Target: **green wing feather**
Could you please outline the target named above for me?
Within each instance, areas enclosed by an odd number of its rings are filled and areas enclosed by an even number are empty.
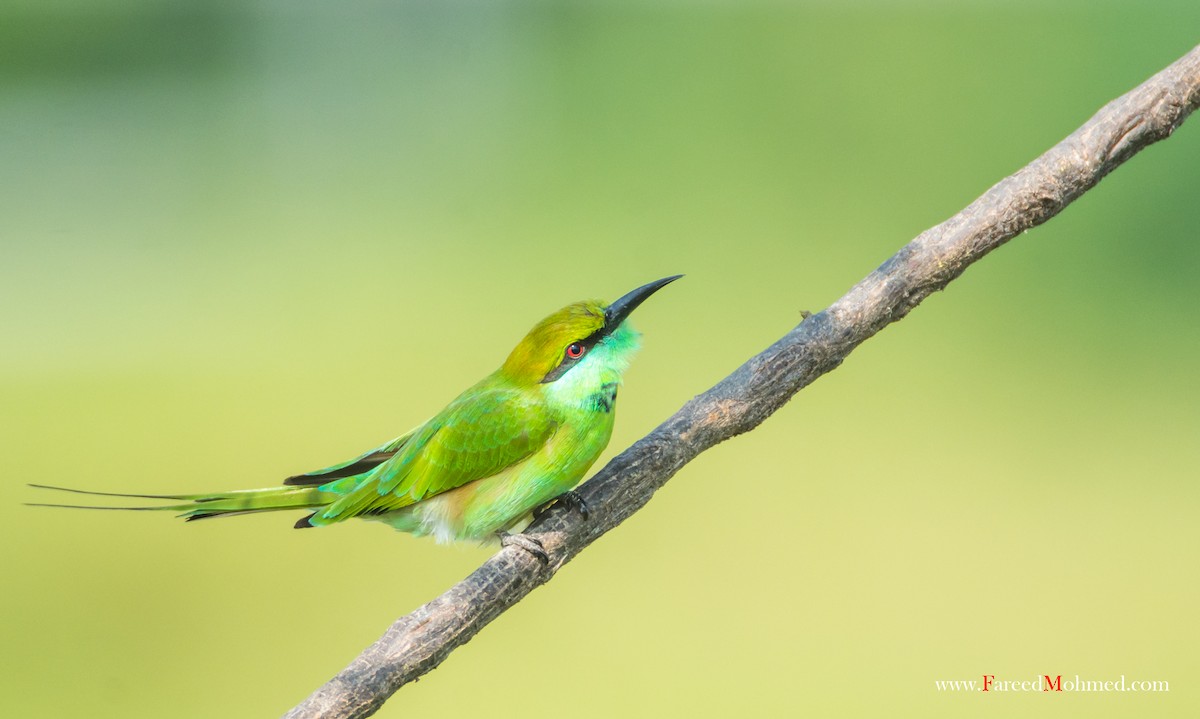
[[[516,389],[495,384],[494,376],[459,397],[433,419],[405,434],[358,457],[324,469],[288,478],[283,487],[200,494],[149,495],[106,493],[40,485],[34,487],[84,494],[170,500],[170,504],[151,507],[79,507],[93,509],[134,509],[180,511],[188,520],[227,515],[304,508],[316,511],[298,522],[297,527],[321,526],[363,514],[376,514],[400,509],[478,479],[494,475],[534,454],[552,437],[559,423],[545,404]]]
[[[544,445],[556,431],[558,424],[543,402],[530,401],[527,394],[513,389],[477,386],[454,401],[435,417],[411,433],[394,454],[363,477],[342,479],[322,486],[322,490],[346,494],[308,519],[311,525],[320,526],[363,514],[374,514],[401,509],[427,498],[497,473],[527,458]]]
[[[282,484],[292,486],[321,485],[335,479],[363,474],[394,456],[397,452],[422,427],[420,426],[392,440],[355,458],[315,471],[289,477]]]

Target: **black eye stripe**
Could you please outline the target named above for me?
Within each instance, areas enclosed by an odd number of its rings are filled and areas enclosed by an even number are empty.
[[[587,337],[569,344],[563,351],[562,359],[556,367],[546,374],[540,383],[547,383],[552,382],[560,378],[591,350],[605,335],[603,327]],[[579,345],[582,351],[578,356],[573,357],[569,355],[568,350],[571,345]]]

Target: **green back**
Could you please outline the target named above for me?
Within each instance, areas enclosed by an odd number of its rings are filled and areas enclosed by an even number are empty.
[[[560,423],[538,395],[511,385],[496,373],[464,393],[435,417],[417,429],[393,457],[364,475],[338,480],[322,486],[322,490],[345,495],[309,519],[311,524],[320,526],[364,514],[374,514],[400,509],[427,498],[494,474],[529,457],[550,439]]]

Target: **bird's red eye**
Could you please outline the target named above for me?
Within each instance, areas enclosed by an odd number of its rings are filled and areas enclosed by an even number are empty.
[[[566,350],[566,356],[571,359],[578,359],[584,355],[586,348],[581,343],[572,343]]]

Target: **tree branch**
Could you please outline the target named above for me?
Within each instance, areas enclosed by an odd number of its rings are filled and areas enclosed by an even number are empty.
[[[579,489],[591,511],[587,521],[571,510],[552,510],[527,531],[543,543],[551,559],[545,567],[522,549],[504,548],[449,591],[398,620],[352,663],[285,716],[292,718],[371,716],[396,690],[438,666],[452,651],[554,574],[588,545],[641,508],[659,487],[706,448],[752,429],[817,377],[837,367],[853,349],[889,324],[903,318],[927,296],[945,287],[971,264],[1020,233],[1047,221],[1141,149],[1170,135],[1200,104],[1200,46],[1132,91],[1105,106],[1083,126],[1020,171],[996,184],[957,215],[918,236],[824,311],[811,316],[708,391],[692,399],[656,429],[619,455]]]

